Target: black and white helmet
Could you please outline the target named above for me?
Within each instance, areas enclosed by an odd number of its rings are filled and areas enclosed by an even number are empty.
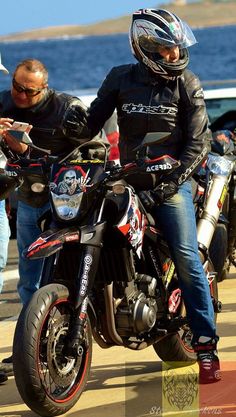
[[[197,42],[193,33],[189,26],[173,13],[163,9],[140,9],[132,15],[132,22],[130,30],[130,41],[132,52],[138,61],[144,63],[153,73],[161,75],[165,77],[175,77],[181,74],[187,66],[189,62],[189,56],[187,48]],[[157,51],[157,46],[171,47],[178,46],[180,50],[180,59],[176,62],[167,62]]]

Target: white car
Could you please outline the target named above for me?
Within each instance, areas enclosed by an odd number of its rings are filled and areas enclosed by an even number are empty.
[[[214,130],[218,130],[218,128],[222,128],[221,124],[225,122],[230,122],[232,127],[236,128],[236,88],[222,88],[216,89],[204,90],[204,95],[208,114],[210,123],[214,129]],[[215,121],[218,119],[218,122]],[[230,126],[227,127],[230,128]]]

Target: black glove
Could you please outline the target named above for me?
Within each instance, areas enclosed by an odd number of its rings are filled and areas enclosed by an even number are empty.
[[[149,211],[155,207],[156,203],[153,195],[153,191],[140,191],[138,194],[141,201],[145,208]]]
[[[83,108],[78,105],[72,105],[72,106],[68,108],[67,112],[65,114],[63,122],[63,126],[65,133],[67,136],[78,137],[82,131],[85,126],[87,126],[87,122],[88,116],[87,110]]]
[[[171,181],[164,183],[164,182],[160,184],[152,191],[143,191],[139,192],[139,196],[142,202],[146,209],[151,210],[155,205],[160,204],[172,197],[178,191],[178,187],[177,183],[171,180]]]
[[[160,204],[172,197],[178,190],[178,186],[176,182],[172,180],[171,180],[167,182],[163,182],[156,187],[153,192],[154,198],[157,203]]]

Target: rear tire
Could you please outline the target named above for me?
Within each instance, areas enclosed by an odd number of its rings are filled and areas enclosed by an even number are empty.
[[[193,349],[191,344],[192,336],[192,332],[188,325],[184,325],[178,332],[168,335],[153,345],[155,351],[162,361],[166,362],[171,367],[185,366],[196,361],[196,355]],[[211,295],[213,300],[217,302],[218,300],[218,288],[216,279],[214,275],[210,275],[214,272],[214,268],[211,262],[209,260],[207,272],[209,276],[213,279],[209,279],[209,283]],[[217,317],[215,312],[215,322]],[[182,307],[182,310],[185,311],[185,308]],[[184,314],[181,315],[184,316]]]
[[[72,359],[66,358],[62,351],[67,333],[71,315],[73,311],[73,307],[69,300],[69,291],[64,285],[56,284],[49,284],[39,289],[34,295],[30,303],[22,310],[16,327],[13,345],[13,362],[16,385],[23,400],[31,410],[42,416],[54,416],[63,414],[73,407],[84,390],[90,370],[92,353],[92,340],[89,320],[87,323],[85,339],[81,346],[80,355]]]

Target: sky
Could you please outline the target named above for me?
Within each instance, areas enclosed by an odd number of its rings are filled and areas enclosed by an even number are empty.
[[[1,6],[1,16],[0,35],[5,35],[40,28],[51,26],[66,25],[84,25],[101,21],[106,19],[115,18],[130,14],[137,9],[145,7],[150,8],[165,3],[167,0],[162,1],[158,0],[5,0]]]

